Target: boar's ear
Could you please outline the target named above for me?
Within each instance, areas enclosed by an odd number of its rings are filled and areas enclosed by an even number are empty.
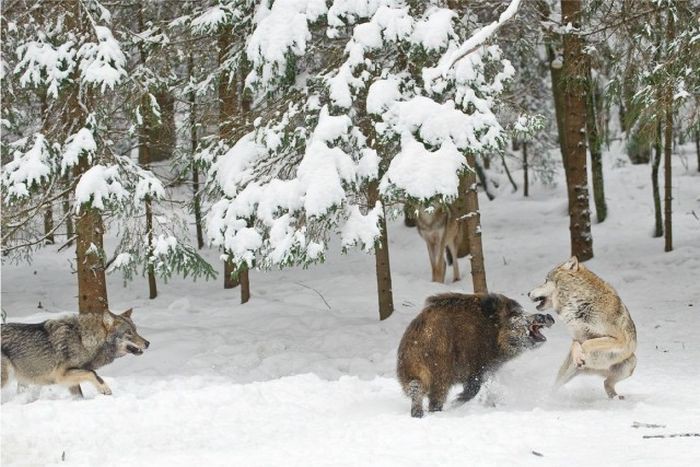
[[[566,269],[572,271],[578,271],[579,267],[579,262],[577,257],[573,256],[563,265],[565,270]]]
[[[131,318],[132,312],[133,312],[133,308],[129,308],[129,309],[125,311],[120,315],[127,318]]]
[[[114,318],[112,316],[111,312],[107,311],[106,310],[103,314],[103,322],[105,326],[109,328],[113,326],[114,322]]]

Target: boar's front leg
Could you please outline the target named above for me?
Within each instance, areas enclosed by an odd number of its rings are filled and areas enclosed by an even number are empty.
[[[464,403],[474,398],[478,393],[481,387],[481,375],[471,375],[463,385],[463,392],[457,396],[457,401],[460,403]]]

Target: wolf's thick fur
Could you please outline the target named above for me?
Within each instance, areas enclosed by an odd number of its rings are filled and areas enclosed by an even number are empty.
[[[101,394],[110,395],[112,391],[95,370],[128,353],[140,354],[149,346],[149,342],[139,335],[131,318],[132,309],[118,315],[107,311],[103,313],[83,313],[69,317],[32,324],[13,323],[3,324],[1,329],[1,385],[5,387],[11,369],[19,383],[39,385],[61,384],[69,387],[72,394],[82,396],[80,382],[91,382]]]
[[[543,310],[552,306],[566,324],[573,337],[571,348],[557,376],[555,388],[559,388],[581,372],[595,373],[605,377],[604,386],[607,395],[611,398],[618,396],[615,387],[616,383],[631,376],[636,366],[636,357],[634,353],[637,345],[637,338],[635,325],[626,307],[614,289],[578,261],[576,257],[554,268],[547,276],[544,284],[530,291],[528,295],[532,300],[540,302],[536,309]]]
[[[542,314],[526,315],[518,303],[502,295],[492,294],[481,294],[473,295],[450,293],[429,297],[423,310],[408,326],[398,348],[397,374],[404,391],[412,400],[411,413],[412,417],[421,417],[423,413],[423,397],[428,395],[430,411],[441,411],[450,387],[455,384],[462,384],[464,390],[457,399],[465,403],[477,394],[485,377],[505,362],[527,349],[536,347],[547,339],[538,330],[545,326],[551,326],[554,321],[551,316]]]
[[[445,253],[449,262],[453,267],[453,280],[457,282],[460,278],[458,258],[465,256],[470,252],[459,251],[460,240],[464,234],[464,223],[459,221],[449,208],[441,205],[436,205],[427,210],[419,207],[416,222],[417,230],[426,243],[428,250],[431,265],[433,282],[444,282],[446,274]]]

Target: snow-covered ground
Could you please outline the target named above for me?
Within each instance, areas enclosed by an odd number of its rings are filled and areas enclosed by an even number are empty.
[[[13,383],[2,391],[2,465],[390,465],[692,465],[700,459],[700,438],[642,438],[646,435],[700,432],[700,222],[700,179],[691,153],[687,169],[676,157],[674,188],[674,252],[663,253],[663,240],[651,238],[652,208],[648,166],[618,165],[610,155],[606,161],[606,190],[610,214],[605,223],[593,225],[595,258],[587,265],[617,288],[636,322],[639,336],[638,367],[633,377],[617,385],[626,400],[607,400],[599,377],[579,377],[554,396],[548,391],[570,341],[560,322],[546,332],[549,342],[504,367],[473,402],[416,420],[394,376],[396,349],[403,331],[429,294],[445,291],[471,292],[468,263],[461,261],[464,280],[450,285],[431,284],[427,251],[416,232],[395,221],[389,229],[396,313],[385,322],[377,321],[373,257],[358,252],[331,256],[327,263],[313,268],[251,273],[253,298],[248,305],[238,305],[238,290],[224,291],[220,281],[191,283],[180,278],[159,286],[160,297],[148,301],[145,279],[124,285],[118,274],[109,278],[110,303],[114,312],[135,306],[134,319],[151,346],[141,357],[127,356],[100,371],[115,395],[103,397],[85,384],[86,400],[73,400],[63,388],[31,389],[16,395]],[[481,201],[487,273],[491,290],[507,294],[532,309],[524,293],[542,281],[549,268],[568,257],[568,222],[563,182],[555,189],[536,185],[529,200],[511,192],[504,182],[495,202]],[[76,285],[68,261],[73,253],[45,249],[28,265],[2,267],[2,305],[11,321],[36,322],[76,309]],[[659,428],[633,427],[634,422],[663,425]]]

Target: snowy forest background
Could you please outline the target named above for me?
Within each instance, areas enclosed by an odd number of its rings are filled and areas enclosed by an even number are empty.
[[[109,400],[96,396],[77,408],[58,387],[12,397],[2,407],[3,463],[153,463],[232,462],[337,465],[429,463],[464,464],[466,445],[474,463],[532,462],[579,463],[585,461],[684,464],[700,452],[692,439],[675,440],[659,449],[632,427],[635,421],[668,426],[675,432],[698,432],[698,325],[700,248],[700,2],[694,0],[481,0],[459,1],[357,0],[155,0],[147,2],[112,0],[2,1],[2,319],[34,322],[77,311],[136,308],[134,320],[154,347],[141,357],[126,357],[103,371],[116,394]],[[447,290],[504,292],[526,305],[525,292],[540,283],[547,271],[574,253],[619,290],[640,330],[640,368],[627,384],[631,398],[615,407],[604,401],[597,381],[575,382],[563,397],[545,396],[568,341],[560,325],[544,348],[507,366],[475,403],[437,416],[422,428],[408,423],[407,404],[393,375],[398,338],[429,294]],[[416,215],[445,207],[464,224],[463,280],[452,284],[431,284],[427,251],[413,226]],[[351,459],[332,455],[357,444],[364,447]],[[569,439],[586,439],[571,448],[558,439],[561,429]],[[30,431],[38,425],[48,441],[38,445]],[[635,448],[620,453],[615,440]]]

